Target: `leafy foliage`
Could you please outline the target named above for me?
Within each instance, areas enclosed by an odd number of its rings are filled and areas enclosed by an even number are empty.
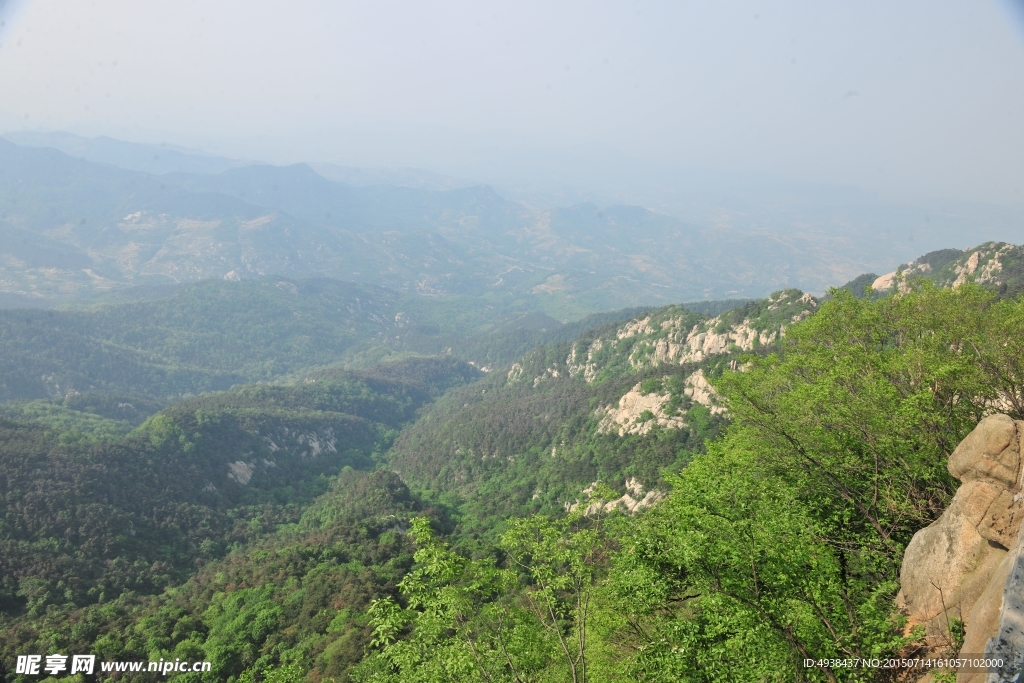
[[[595,591],[606,541],[600,515],[592,518],[579,511],[554,522],[543,515],[513,521],[499,544],[509,558],[508,568],[498,568],[491,559],[471,560],[461,557],[436,538],[426,518],[415,518],[410,534],[418,545],[415,568],[398,584],[407,606],[403,609],[390,597],[373,602],[369,612],[375,635],[371,645],[378,649],[356,669],[356,678],[367,682],[460,680],[475,679],[516,682],[558,680],[586,683],[592,662],[588,631],[596,606]]]
[[[913,533],[938,517],[955,486],[944,468],[949,452],[970,430],[991,401],[999,377],[985,372],[972,345],[989,335],[992,353],[1023,330],[1007,310],[1020,311],[1020,302],[993,304],[991,295],[968,285],[955,291],[926,288],[873,303],[841,291],[807,322],[791,328],[781,353],[752,359],[746,373],[727,373],[716,383],[726,398],[734,419],[724,436],[671,481],[672,494],[633,528],[616,568],[618,591],[635,605],[631,619],[645,626],[630,641],[635,654],[635,675],[642,680],[790,680],[799,675],[822,680],[856,680],[876,673],[845,670],[804,671],[800,659],[882,656],[898,652],[906,642],[893,602],[902,552]]]
[[[412,562],[412,550],[403,529],[411,513],[431,514],[431,508],[422,508],[396,476],[385,472],[369,473],[346,469],[334,479],[328,491],[294,523],[283,525],[219,560],[207,564],[185,583],[150,598],[127,592],[112,601],[80,608],[52,605],[33,620],[15,620],[4,624],[4,658],[15,652],[67,649],[95,653],[102,658],[126,660],[183,658],[213,662],[212,672],[186,675],[176,680],[191,681],[253,680],[256,673],[264,680],[301,680],[310,670],[317,676],[346,680],[349,666],[360,659],[371,632],[363,613],[373,598],[395,593],[395,585]]]
[[[903,550],[915,531],[936,519],[955,487],[945,468],[949,452],[993,405],[1017,417],[1022,373],[1014,343],[1024,333],[1023,302],[997,300],[990,291],[969,284],[952,291],[923,286],[900,296],[868,301],[839,290],[808,321],[788,327],[784,344],[772,353],[746,356],[742,372],[727,371],[714,381],[731,411],[731,424],[683,469],[661,475],[671,488],[666,500],[641,516],[620,519],[608,541],[587,540],[595,578],[587,619],[595,665],[607,679],[663,681],[800,680],[876,680],[879,671],[803,666],[803,659],[894,656],[913,641],[893,603]],[[428,538],[410,576],[428,575],[440,556],[446,568],[407,608],[380,602],[371,614],[382,650],[365,664],[380,681],[402,676],[412,661],[439,667],[461,661],[467,668],[434,676],[473,679],[470,642],[479,654],[500,652],[486,640],[472,641],[472,633],[489,633],[477,621],[496,605],[543,605],[551,558],[561,567],[573,566],[561,553],[579,551],[568,535],[547,532],[581,513],[577,510],[555,523],[550,516],[508,521],[494,560],[462,558]],[[463,590],[487,569],[496,577],[522,572],[521,557],[541,558],[541,571],[523,571],[525,582],[492,580],[480,596]],[[466,631],[451,621],[421,623],[431,604],[459,605]],[[485,654],[491,680],[516,680],[514,661]],[[543,665],[517,680],[570,680],[572,672]],[[559,642],[533,648],[558,662]],[[422,645],[405,665],[389,656]],[[576,618],[555,631],[574,635],[582,622]],[[535,632],[552,635],[536,611]],[[640,381],[654,392],[670,382]]]
[[[215,671],[181,680],[544,681],[876,680],[873,670],[804,667],[803,659],[889,656],[913,643],[894,604],[902,553],[912,534],[940,515],[955,485],[945,469],[948,454],[983,414],[997,409],[1024,418],[1024,303],[971,283],[943,290],[924,282],[899,295],[869,299],[838,289],[812,315],[799,291],[720,313],[715,321],[673,306],[533,349],[510,369],[485,376],[453,358],[411,359],[358,371],[329,368],[294,373],[290,384],[251,384],[187,399],[150,416],[125,437],[103,431],[139,423],[117,419],[118,394],[8,405],[8,414],[32,422],[0,423],[3,588],[2,653],[73,647],[112,659],[209,658]],[[698,362],[670,362],[637,350],[666,339],[664,321],[689,329],[741,324],[755,330],[786,330],[781,340],[741,355],[733,347]],[[645,401],[630,429],[609,428],[609,411],[628,393]],[[719,393],[727,416],[696,402],[690,381],[698,367]],[[569,372],[573,351],[600,340],[600,373]],[[647,511],[621,504],[639,486],[664,498]]]
[[[243,387],[228,393],[206,395],[174,405],[153,417],[125,438],[96,444],[62,443],[55,431],[31,424],[0,423],[0,511],[1,603],[6,614],[43,615],[50,605],[81,605],[112,600],[126,591],[151,593],[180,582],[198,567],[228,551],[233,545],[255,541],[280,524],[296,521],[303,508],[327,489],[328,478],[343,467],[372,468],[374,455],[386,449],[402,424],[412,419],[417,408],[447,386],[470,380],[478,372],[452,359],[420,359],[380,371],[325,373],[314,382],[293,387]]]
[[[495,541],[507,517],[533,513],[557,514],[582,495],[580,491],[597,480],[621,488],[630,477],[650,489],[663,483],[663,470],[677,470],[703,449],[703,439],[716,433],[726,421],[720,416],[711,416],[703,406],[692,404],[683,393],[683,378],[692,369],[678,366],[649,372],[657,381],[673,385],[678,407],[689,426],[671,429],[656,427],[650,433],[621,436],[599,430],[604,409],[630,390],[637,377],[627,377],[593,385],[564,375],[533,385],[529,382],[508,382],[507,377],[492,377],[450,393],[431,406],[412,427],[402,432],[386,459],[390,466],[411,484],[428,490],[459,510],[460,533],[465,541],[483,534]]]

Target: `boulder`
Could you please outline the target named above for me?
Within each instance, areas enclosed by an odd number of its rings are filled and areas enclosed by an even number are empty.
[[[1006,555],[1006,551],[991,545],[964,516],[944,514],[938,521],[915,535],[905,551],[900,578],[901,588],[897,603],[908,612],[912,624],[924,624],[928,643],[935,648],[951,644],[950,620],[955,619],[965,621],[974,604],[987,587],[992,573]]]
[[[960,657],[998,656],[1007,664],[999,671],[959,671],[957,683],[999,683],[1016,679],[1024,662],[1024,544],[1021,539],[1024,500],[1021,483],[1023,423],[1004,415],[992,415],[982,420],[951,454],[947,469],[963,483],[939,520],[914,535],[905,552],[900,577],[901,588],[896,601],[909,617],[909,625],[925,625],[926,642],[934,655],[950,655],[955,644],[951,620],[962,620],[966,629]]]
[[[1008,553],[992,573],[989,584],[977,600],[966,621],[971,625],[966,633],[961,651],[964,654],[983,654],[990,639],[999,629],[1004,590],[1013,558]],[[979,671],[963,671],[958,676],[957,683],[986,683],[987,672]]]
[[[959,444],[949,458],[948,469],[951,475],[963,482],[978,481],[987,481],[1007,489],[1019,489],[1020,461],[1019,429],[1017,423],[1008,416],[999,414],[987,417]]]

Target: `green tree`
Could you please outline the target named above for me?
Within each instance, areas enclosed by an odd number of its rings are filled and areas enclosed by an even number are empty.
[[[604,548],[600,500],[595,500],[589,516],[586,510],[574,511],[559,521],[540,516],[512,521],[500,544],[510,561],[504,569],[489,559],[470,559],[460,556],[438,539],[425,518],[414,519],[409,534],[417,541],[416,566],[398,585],[406,604],[405,608],[389,597],[373,602],[369,612],[374,631],[373,651],[356,671],[362,681],[480,681],[495,682],[568,681],[584,683],[588,680],[588,626],[595,609],[594,599]]]
[[[906,644],[893,603],[903,550],[913,534],[940,514],[955,485],[945,468],[949,453],[991,406],[1009,404],[1022,376],[1011,346],[1002,342],[1021,328],[1021,303],[993,304],[992,295],[970,284],[951,291],[926,286],[872,303],[838,291],[809,321],[790,327],[780,352],[748,359],[743,372],[728,372],[715,382],[734,418],[724,436],[674,478],[671,496],[633,527],[612,581],[627,614],[619,643],[634,653],[634,676],[644,680],[868,680],[875,671],[802,666],[805,659],[883,656]]]
[[[537,640],[536,634],[523,633],[530,630],[524,613],[507,598],[515,582],[514,573],[498,568],[491,560],[470,560],[457,554],[436,537],[427,518],[414,518],[409,533],[418,546],[415,556],[416,565],[398,585],[407,605],[404,609],[391,598],[376,599],[368,610],[374,632],[371,647],[379,648],[357,670],[357,678],[366,681],[441,681],[452,680],[525,681],[515,659],[523,645]]]
[[[602,504],[611,492],[602,490],[586,504],[561,519],[553,520],[540,515],[511,521],[501,540],[501,546],[522,577],[522,595],[531,612],[546,631],[549,638],[557,641],[557,651],[572,683],[585,683],[588,679],[588,629],[596,609],[595,590],[604,564],[603,560],[607,549],[604,536]]]

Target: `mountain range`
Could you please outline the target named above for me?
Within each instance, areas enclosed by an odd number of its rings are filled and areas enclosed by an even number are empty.
[[[790,285],[818,292],[879,264],[896,264],[877,255],[892,238],[870,234],[870,225],[771,231],[763,227],[737,228],[735,219],[695,225],[639,206],[583,204],[542,209],[507,199],[488,186],[461,186],[450,179],[417,172],[370,173],[371,181],[355,184],[353,170],[327,166],[250,164],[171,149],[101,139],[13,134],[8,137],[36,146],[0,142],[0,303],[7,306],[46,306],[134,286],[181,284],[209,278],[245,279],[273,275],[296,278],[317,276],[356,281],[423,296],[478,296],[485,305],[514,305],[565,320],[600,311],[689,300],[757,297]]]

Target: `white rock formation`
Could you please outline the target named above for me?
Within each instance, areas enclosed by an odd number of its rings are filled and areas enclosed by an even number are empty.
[[[602,511],[609,512],[620,509],[632,514],[653,506],[665,498],[665,494],[656,490],[651,490],[645,493],[639,481],[634,478],[630,478],[625,481],[626,493],[619,498],[606,502],[595,501],[588,504],[585,513],[589,515]],[[579,499],[572,503],[566,502],[565,507],[567,512],[574,511],[591,498],[599,482],[594,482],[582,490],[583,502]]]
[[[699,369],[686,378],[684,393],[695,402],[707,407],[713,415],[727,414],[727,410],[721,403],[721,399],[719,395],[712,385],[707,381],[702,369]]]
[[[957,277],[953,284],[954,288],[959,286],[972,276],[975,281],[982,284],[992,282],[1002,270],[1002,258],[1009,251],[1013,249],[1012,245],[1007,244],[997,248],[990,242],[972,253],[964,264],[955,268]]]
[[[517,381],[521,379],[524,369],[522,365],[518,363],[513,363],[509,372],[508,371],[507,380],[510,383]]]
[[[239,460],[228,464],[228,478],[233,480],[243,486],[247,485],[251,479],[255,470],[253,464]]]
[[[647,434],[655,425],[671,429],[678,429],[686,426],[681,416],[667,414],[666,408],[671,398],[670,393],[655,393],[643,394],[639,382],[619,400],[617,406],[609,406],[596,411],[601,418],[598,429],[599,433],[617,433],[620,437],[629,434]],[[650,417],[645,416],[646,411],[650,413]]]
[[[566,364],[571,378],[581,374],[587,383],[593,382],[597,375],[597,369],[594,359],[595,355],[604,348],[604,342],[599,338],[591,343],[586,352],[586,357],[584,361],[582,354],[579,350],[578,344],[573,344],[569,355],[566,360]]]
[[[636,369],[664,364],[699,363],[711,356],[737,351],[749,351],[760,345],[770,345],[785,335],[785,326],[805,319],[818,304],[808,293],[792,299],[792,294],[783,293],[769,300],[768,311],[778,311],[790,306],[795,311],[785,324],[778,324],[768,329],[756,329],[764,325],[761,321],[748,318],[738,323],[723,327],[721,315],[688,327],[686,315],[674,315],[659,321],[649,316],[628,322],[616,330],[614,337],[573,344],[566,359],[569,374],[573,377],[582,376],[586,382],[594,381],[600,372],[601,364],[597,354],[608,346],[615,347],[625,343],[631,344],[629,363]]]

